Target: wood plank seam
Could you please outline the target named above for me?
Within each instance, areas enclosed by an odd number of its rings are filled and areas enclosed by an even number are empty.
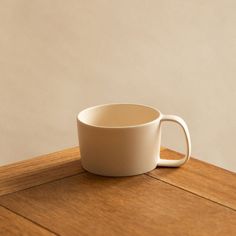
[[[221,203],[205,197],[196,193],[181,187],[170,183],[161,179],[159,179],[153,176],[148,173],[145,173],[146,176],[150,176],[149,177],[161,182],[165,183],[172,186],[185,191],[199,197],[212,202],[217,204],[221,206],[229,209],[235,212],[236,212],[236,209],[230,207]]]
[[[81,165],[80,160],[80,152],[78,147],[74,147],[61,151],[41,156],[0,167],[0,196],[11,193],[34,186],[35,186],[55,180],[68,176],[82,172],[84,172]]]
[[[87,173],[87,171],[83,171],[83,172],[75,174],[70,175],[60,178],[55,179],[50,181],[35,185],[34,185],[30,187],[25,188],[12,192],[0,195],[0,197],[10,195],[15,193],[18,192],[30,189],[36,187],[46,184],[58,181],[71,177],[75,176],[79,175],[77,176]]]
[[[220,203],[233,209],[236,209],[236,196],[235,192],[236,186],[236,173],[231,172],[219,167],[199,160],[191,157],[188,163],[180,168],[171,169],[169,168],[158,168],[148,173],[151,176],[155,177],[159,179],[167,182],[173,185],[178,186],[196,194],[203,196],[216,202]],[[162,150],[161,156],[166,159],[179,159],[183,157],[183,154],[169,149]]]
[[[22,215],[17,212],[16,212],[11,209],[10,209],[7,207],[1,204],[0,205],[0,206],[14,214],[18,216],[19,217],[23,218],[24,220],[28,221],[37,226],[57,236],[61,236],[59,234],[44,226],[34,221],[33,220]]]

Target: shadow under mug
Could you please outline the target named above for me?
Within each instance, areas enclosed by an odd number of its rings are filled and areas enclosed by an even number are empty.
[[[186,163],[190,157],[191,151],[191,145],[189,132],[186,124],[182,118],[174,115],[164,115],[156,109],[151,107],[137,104],[105,104],[88,108],[80,112],[77,117],[78,133],[81,156],[81,161],[83,168],[92,173],[105,176],[129,176],[136,175],[148,172],[154,169],[158,166],[177,167]],[[178,123],[182,128],[184,132],[186,141],[186,156],[179,160],[168,160],[160,158],[161,130],[161,125],[163,121],[172,121]]]

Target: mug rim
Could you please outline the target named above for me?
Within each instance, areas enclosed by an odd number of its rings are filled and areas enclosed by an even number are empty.
[[[102,104],[89,107],[84,109],[78,113],[77,117],[77,121],[83,124],[84,125],[96,128],[111,129],[126,129],[130,128],[143,127],[152,124],[156,122],[161,119],[162,114],[159,110],[154,107],[148,105],[135,103],[104,103],[106,104]],[[111,126],[105,126],[90,124],[86,122],[82,121],[81,117],[84,112],[97,108],[109,106],[113,106],[111,105],[133,105],[148,108],[154,111],[158,114],[157,118],[154,119],[147,122],[135,125],[119,126],[115,126],[109,127]]]

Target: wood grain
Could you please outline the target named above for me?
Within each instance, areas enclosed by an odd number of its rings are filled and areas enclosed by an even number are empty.
[[[83,172],[79,159],[80,159],[80,155],[79,148],[75,147],[61,151],[27,160],[16,163],[9,165],[0,167],[0,196],[6,194],[34,186],[52,181],[57,179],[62,178]]]
[[[35,235],[40,236],[51,236],[56,235],[42,228],[27,220],[22,217],[17,215],[10,211],[0,206],[0,235],[3,236],[18,236],[22,235],[27,236],[31,236]]]
[[[0,204],[15,211],[24,216],[27,217],[61,235],[107,235],[111,236],[116,235],[128,236],[133,235],[139,236],[152,235],[175,235],[208,236],[223,235],[232,236],[236,235],[236,212],[230,209],[153,178],[146,175],[124,178],[109,178],[96,176],[88,173],[73,176],[0,197]]]
[[[180,168],[158,168],[147,174],[158,179],[179,187],[186,190],[224,205],[236,210],[236,174],[232,172],[226,170],[204,162],[191,158],[189,162],[185,165]],[[177,159],[182,158],[183,155],[174,151],[168,149],[164,149],[161,154],[163,158],[170,159]]]

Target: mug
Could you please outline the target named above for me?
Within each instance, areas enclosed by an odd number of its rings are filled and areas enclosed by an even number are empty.
[[[129,176],[141,174],[148,172],[154,169],[158,166],[175,167],[181,166],[187,162],[190,156],[191,148],[190,136],[187,125],[183,119],[174,115],[164,115],[158,110],[152,107],[138,104],[104,104],[85,109],[78,114],[77,118],[78,134],[81,156],[82,167],[86,170],[92,173],[104,176]],[[186,154],[181,160],[168,160],[160,158],[161,130],[161,124],[165,121],[172,121],[178,123],[182,128],[184,132],[187,146],[186,150]]]

